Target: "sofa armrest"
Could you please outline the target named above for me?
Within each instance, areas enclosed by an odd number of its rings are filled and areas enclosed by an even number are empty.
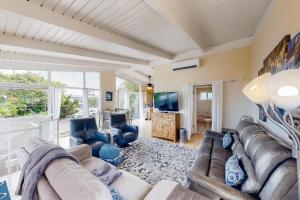
[[[255,198],[251,196],[236,189],[230,187],[218,181],[216,181],[206,176],[197,174],[198,173],[190,173],[189,175],[188,173],[188,178],[192,185],[194,185],[193,184],[206,190],[225,199],[236,200],[256,200]]]
[[[74,136],[70,136],[70,146],[74,146],[78,145],[83,144],[83,139],[79,137]]]
[[[165,180],[161,180],[163,181],[158,182],[147,195],[144,200],[167,200],[170,195],[178,184],[177,182]]]
[[[122,130],[120,129],[111,127],[110,129],[111,131],[112,137],[113,135],[114,142],[118,142],[116,143],[121,144],[123,141],[123,137]]]
[[[18,159],[18,163],[19,163],[21,169],[22,169],[26,162],[29,156],[29,152],[23,147],[20,148],[15,151]]]
[[[126,132],[131,132],[138,133],[139,131],[139,130],[138,126],[132,125],[126,125]]]
[[[209,130],[205,132],[205,137],[214,138],[212,139],[222,140],[224,135],[224,134],[220,132],[210,131]]]
[[[96,139],[109,144],[111,141],[110,134],[106,133],[96,132],[95,135],[95,139]]]
[[[91,147],[89,145],[85,144],[80,144],[82,145],[75,146],[68,149],[67,151],[77,158],[80,162],[85,159],[91,157],[92,155]]]

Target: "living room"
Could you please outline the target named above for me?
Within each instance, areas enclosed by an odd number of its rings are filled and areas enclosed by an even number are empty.
[[[0,143],[0,199],[123,199],[132,200],[238,199],[299,199],[300,186],[297,182],[299,175],[300,95],[299,74],[300,18],[298,10],[300,4],[299,0],[224,0],[220,1],[198,0],[172,0],[0,0]]]

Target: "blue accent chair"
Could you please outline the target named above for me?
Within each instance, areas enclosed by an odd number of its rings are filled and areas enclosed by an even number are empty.
[[[130,143],[138,139],[138,133],[139,131],[138,126],[128,125],[126,119],[126,115],[124,114],[111,114],[110,117],[110,125],[111,133],[113,137],[116,144],[120,147],[126,146]]]
[[[102,133],[98,131],[96,122],[95,118],[82,118],[78,119],[71,119],[70,122],[70,131],[71,129],[70,144],[71,146],[83,144],[87,144],[91,146],[92,151],[92,155],[96,157],[99,157],[99,151],[102,145],[105,144],[109,144],[111,140],[110,135],[111,134],[106,133]]]

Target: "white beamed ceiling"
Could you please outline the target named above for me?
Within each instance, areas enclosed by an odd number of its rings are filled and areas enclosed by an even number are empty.
[[[19,39],[38,41],[42,44],[46,43],[81,49],[99,53],[97,58],[81,57],[77,55],[66,55],[53,52],[49,52],[22,47],[0,45],[0,51],[46,56],[95,62],[104,62],[99,58],[101,53],[113,55],[110,64],[115,56],[122,56],[115,63],[120,64],[128,58],[133,59],[123,63],[127,66],[137,64],[147,65],[147,63],[166,58],[170,60],[191,51],[204,50],[230,42],[252,37],[271,1],[272,0],[13,0],[13,2],[22,2],[35,7],[34,9],[46,10],[66,20],[71,19],[93,28],[95,30],[104,31],[116,37],[110,41],[106,38],[97,37],[97,34],[88,34],[83,30],[65,28],[56,23],[51,24],[51,18],[47,21],[36,19],[29,12],[30,8],[24,8],[24,12],[17,9],[10,9],[10,0],[3,0],[6,4],[0,8],[0,38],[4,36],[14,36]],[[120,43],[116,42],[116,38],[120,39]]]
[[[255,30],[265,13],[271,1],[272,0],[157,0],[164,4],[172,13],[183,21],[187,28],[196,34],[198,36],[194,39],[200,42],[202,48],[206,48],[241,39],[253,36]]]

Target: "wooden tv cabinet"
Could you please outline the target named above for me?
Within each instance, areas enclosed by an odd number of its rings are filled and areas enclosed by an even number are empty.
[[[178,113],[169,113],[153,112],[152,115],[152,136],[155,137],[171,140],[175,142],[178,140],[178,135],[180,124],[180,114]]]

